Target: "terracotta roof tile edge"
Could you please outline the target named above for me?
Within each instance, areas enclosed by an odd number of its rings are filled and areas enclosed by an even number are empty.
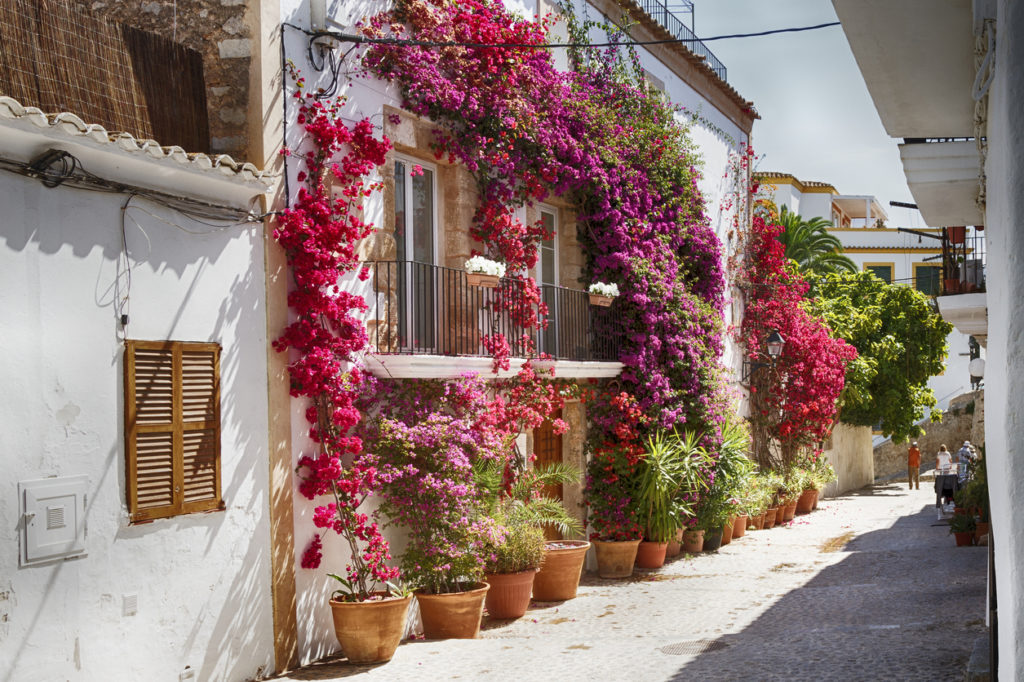
[[[240,162],[225,154],[211,156],[203,153],[189,153],[178,146],[162,146],[156,140],[138,139],[126,132],[109,132],[102,125],[86,123],[74,113],[62,112],[55,114],[46,114],[36,107],[25,106],[13,98],[0,95],[0,119],[24,119],[41,129],[57,130],[70,136],[86,137],[99,144],[111,144],[127,152],[140,152],[155,159],[167,159],[201,172],[212,172],[221,175],[233,175],[247,182],[258,182],[269,188],[276,177],[271,173],[259,169],[250,162]]]

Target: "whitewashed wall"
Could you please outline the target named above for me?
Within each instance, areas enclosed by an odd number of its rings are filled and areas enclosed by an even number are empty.
[[[1024,202],[1024,137],[1024,39],[1024,5],[1013,0],[999,0],[996,74],[989,96],[986,229],[988,262],[987,293],[989,328],[986,375],[985,426],[998,610],[999,678],[1005,680],[1024,679],[1024,537],[1016,527],[1024,514],[1024,440],[1021,436],[1024,423],[1024,315],[1020,293],[1024,288]]]
[[[874,482],[874,461],[871,434],[871,428],[866,426],[855,426],[840,422],[832,433],[832,447],[823,453],[835,470],[837,479],[823,490],[823,497],[834,497],[850,491],[855,491]]]
[[[129,334],[133,339],[211,341],[221,343],[222,489],[227,511],[179,516],[134,526],[128,524],[124,472],[122,339],[113,302],[121,248],[120,207],[126,197],[64,188],[47,189],[35,180],[0,172],[0,307],[5,313],[0,329],[0,416],[0,667],[0,680],[176,680],[188,665],[197,680],[246,680],[273,666],[267,505],[267,392],[262,225],[233,228],[207,236],[189,235],[135,209],[128,211],[127,244],[132,273]],[[81,474],[89,476],[86,557],[19,569],[17,483],[22,480]],[[205,232],[208,228],[136,199],[134,203],[190,230]],[[136,595],[137,615],[122,616],[123,598]]]

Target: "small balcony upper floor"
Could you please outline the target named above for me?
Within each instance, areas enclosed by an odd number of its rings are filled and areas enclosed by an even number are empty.
[[[534,304],[525,280],[504,276],[492,287],[472,283],[464,270],[408,260],[368,262],[368,307],[366,323],[371,350],[365,362],[374,374],[396,378],[453,378],[469,372],[484,374],[492,372],[493,352],[486,339],[500,333],[509,345],[510,366],[498,376],[512,375],[530,358],[538,369],[552,370],[558,378],[604,378],[617,376],[621,370],[614,308],[590,304],[590,296],[583,290],[540,284],[540,301],[548,310],[542,327],[527,325],[524,316]]]
[[[942,236],[942,294],[937,299],[939,310],[943,317],[964,334],[975,336],[983,343],[987,333],[986,262],[984,226],[966,227],[943,227]]]

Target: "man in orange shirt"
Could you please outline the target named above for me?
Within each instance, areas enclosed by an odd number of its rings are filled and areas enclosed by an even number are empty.
[[[919,477],[920,473],[921,453],[915,440],[908,449],[908,481],[910,489],[919,489]]]

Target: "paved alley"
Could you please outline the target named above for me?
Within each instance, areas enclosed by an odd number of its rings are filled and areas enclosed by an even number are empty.
[[[355,668],[337,660],[294,671],[286,680],[544,680],[562,682],[582,680],[960,680],[977,637],[985,631],[986,547],[956,548],[945,524],[937,525],[930,485],[911,492],[901,485],[878,486],[820,504],[819,510],[782,528],[751,532],[715,553],[671,559],[661,571],[637,571],[630,581],[611,581],[585,575],[576,601],[534,605],[524,618],[513,623],[486,621],[480,640],[414,641],[403,644],[388,665]]]

